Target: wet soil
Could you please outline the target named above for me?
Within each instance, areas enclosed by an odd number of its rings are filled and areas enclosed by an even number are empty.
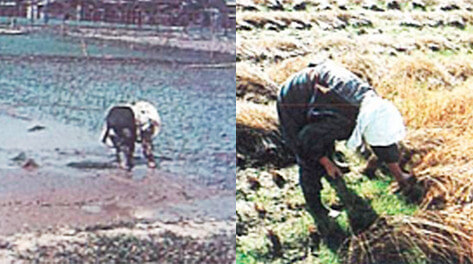
[[[208,221],[213,220],[234,221],[235,209],[235,94],[235,67],[212,68],[188,67],[180,62],[183,52],[176,55],[176,62],[163,62],[155,49],[132,50],[127,45],[108,42],[90,42],[86,57],[77,40],[60,38],[49,33],[35,32],[32,36],[1,36],[0,63],[0,162],[0,235],[9,235],[20,232],[42,231],[63,227],[79,228],[94,225],[111,225],[115,223],[164,222],[178,222],[188,220]],[[99,137],[106,109],[113,104],[140,99],[151,101],[157,106],[164,124],[162,132],[154,142],[158,168],[154,170],[147,169],[139,148],[135,153],[137,165],[131,173],[116,168],[113,151],[100,144]],[[207,53],[192,53],[193,61],[206,62]],[[174,55],[168,50],[162,51],[169,59]]]

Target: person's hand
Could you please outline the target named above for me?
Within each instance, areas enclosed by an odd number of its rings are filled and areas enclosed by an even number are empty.
[[[327,173],[331,178],[335,179],[339,177],[342,177],[342,173],[341,171],[331,160],[324,156],[325,157],[320,158],[319,160],[320,164],[324,167]]]
[[[332,164],[328,166],[325,168],[327,172],[327,173],[331,178],[335,179],[339,177],[342,177],[342,173],[340,169],[334,164],[332,162]]]

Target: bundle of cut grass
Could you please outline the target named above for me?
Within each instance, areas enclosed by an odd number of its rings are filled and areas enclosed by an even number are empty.
[[[275,18],[275,12],[269,12],[265,13],[257,12],[243,12],[243,13],[239,15],[238,20],[244,21],[244,22],[248,23],[257,28],[263,28],[275,30],[281,30],[287,27],[286,23],[282,21]]]
[[[365,264],[376,263],[397,264],[406,263],[440,263],[444,264],[473,263],[473,254],[471,246],[473,228],[469,220],[473,212],[471,206],[443,211],[422,211],[414,216],[400,216],[388,217],[380,219],[368,230],[359,235],[352,238],[348,243],[346,252],[342,252],[342,263],[356,264],[361,263]]]
[[[384,82],[379,85],[388,93],[395,93],[401,96],[405,96],[400,92],[410,92],[404,89],[408,89],[417,92],[420,90],[440,90],[444,91],[445,88],[450,89],[452,88],[453,79],[444,65],[437,60],[426,58],[417,54],[413,56],[403,56],[394,61],[390,69],[390,73],[384,76]]]
[[[415,133],[411,131],[408,138],[404,143],[409,161],[409,166],[416,177],[425,186],[425,194],[420,207],[432,209],[442,209],[446,207],[460,204],[471,203],[473,198],[473,161],[471,158],[472,152],[473,132],[470,129],[461,134],[453,128],[448,130],[432,129],[419,130]]]
[[[443,208],[446,206],[469,203],[473,201],[473,165],[471,145],[473,135],[471,130],[467,130],[464,134],[456,135],[447,130],[435,133],[436,140],[430,141],[435,143],[431,148],[422,155],[422,159],[415,169],[418,178],[425,183],[427,190],[426,194],[422,203],[423,207],[432,208]],[[419,142],[425,142],[429,144],[428,140],[419,140]]]
[[[268,37],[263,39],[256,40],[252,40],[242,39],[237,37],[236,44],[237,57],[240,61],[247,60],[251,60],[256,62],[264,60],[273,61],[277,61],[287,59],[287,58],[300,56],[308,53],[308,49],[303,45],[298,40],[289,38],[283,38],[285,39]]]
[[[350,52],[346,52],[338,55],[332,59],[332,60],[351,71],[364,80],[375,86],[379,81],[381,79],[383,67],[370,56],[363,56],[355,55]],[[285,60],[283,62],[272,65],[267,71],[269,76],[278,83],[282,83],[294,73],[303,69],[313,62],[322,61],[331,57],[331,55],[321,52],[316,55],[301,56]]]
[[[278,167],[283,167],[288,165],[294,163],[294,158],[290,150],[283,143],[278,127],[278,122],[276,114],[276,107],[273,105],[260,105],[249,102],[237,101],[236,116],[237,149],[238,165],[239,167],[271,165]]]
[[[337,61],[341,65],[342,65],[355,74],[360,78],[367,82],[372,86],[376,86],[381,78],[385,73],[382,64],[379,59],[373,59],[373,57],[367,55],[361,56],[351,52],[349,52],[337,57],[333,60]]]
[[[266,77],[264,73],[251,66],[246,63],[237,63],[236,68],[236,83],[237,81],[236,94],[237,98],[243,99],[247,101],[251,101],[257,103],[267,103],[276,100],[278,88],[276,84]]]
[[[303,69],[308,66],[311,60],[315,58],[314,56],[302,56],[298,57],[292,58],[284,60],[280,63],[275,64],[268,68],[267,72],[271,79],[280,84],[284,82],[293,74]]]

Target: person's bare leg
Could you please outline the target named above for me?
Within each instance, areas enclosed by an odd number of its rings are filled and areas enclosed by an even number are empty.
[[[363,169],[362,174],[366,175],[367,177],[371,179],[375,178],[375,174],[376,170],[379,166],[379,162],[378,158],[374,155],[370,155],[372,156],[368,159],[366,167]]]
[[[152,136],[151,132],[147,131],[143,132],[142,133],[142,144],[143,154],[147,160],[147,164],[149,168],[156,168],[157,165],[156,164],[153,153]]]
[[[393,163],[388,163],[387,165],[392,175],[393,175],[400,186],[401,187],[408,187],[409,183],[408,181],[412,176],[402,171],[402,170],[397,162]]]

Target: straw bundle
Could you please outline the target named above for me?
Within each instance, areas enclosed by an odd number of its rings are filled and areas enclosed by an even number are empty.
[[[359,235],[351,238],[349,242],[347,251],[343,253],[342,263],[364,264],[377,263],[417,263],[421,258],[430,263],[472,263],[473,259],[472,243],[473,227],[469,220],[473,215],[473,211],[470,205],[469,207],[451,209],[443,211],[422,211],[414,216],[402,216],[386,217],[378,220],[371,228]]]
[[[279,167],[285,166],[294,162],[294,158],[292,154],[283,143],[278,127],[278,122],[276,112],[276,107],[273,105],[260,105],[249,102],[239,101],[237,103],[236,117],[237,145],[238,166],[252,166],[273,165]]]
[[[237,85],[236,90],[236,94],[238,98],[257,103],[267,103],[276,100],[278,88],[276,84],[266,77],[265,74],[255,68],[245,63],[238,63],[236,67],[237,68],[236,75],[236,79]]]

